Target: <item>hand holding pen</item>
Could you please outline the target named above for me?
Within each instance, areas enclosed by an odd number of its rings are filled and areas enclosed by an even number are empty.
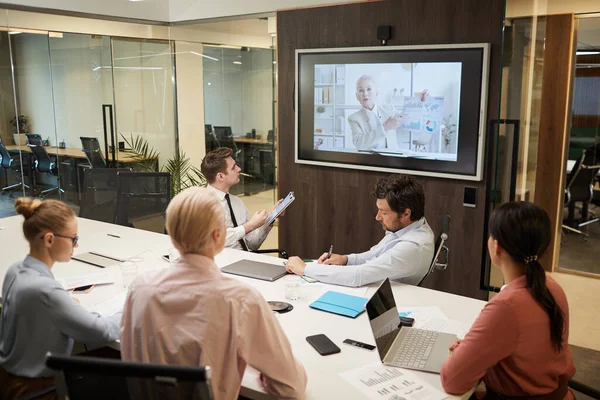
[[[322,254],[317,261],[318,264],[335,265],[346,265],[348,260],[346,256],[333,253],[333,245],[331,245],[329,251]]]

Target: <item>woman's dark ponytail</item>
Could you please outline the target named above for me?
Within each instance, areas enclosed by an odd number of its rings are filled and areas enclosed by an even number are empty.
[[[541,305],[549,316],[551,340],[558,352],[562,350],[562,337],[564,325],[564,314],[546,285],[546,277],[545,272],[538,260],[550,244],[551,234],[550,220],[546,212],[537,205],[527,202],[510,202],[500,206],[491,213],[489,224],[490,234],[511,257],[514,261],[525,265],[527,283],[535,300]]]
[[[551,340],[559,353],[562,349],[562,338],[564,322],[564,317],[561,309],[548,289],[546,285],[546,274],[539,262],[535,260],[528,263],[526,269],[527,284],[531,288],[531,292],[535,300],[544,308],[550,319],[550,326]]]

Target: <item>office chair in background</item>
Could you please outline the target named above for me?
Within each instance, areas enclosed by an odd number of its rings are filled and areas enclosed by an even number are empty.
[[[600,218],[592,214],[592,219],[589,218],[589,207],[594,195],[593,187],[596,176],[600,167],[600,160],[597,159],[600,154],[600,143],[585,149],[580,157],[576,162],[567,178],[567,182],[565,192],[564,206],[568,208],[567,223],[562,225],[562,229],[582,235],[586,238],[585,239],[589,238],[589,234],[580,229],[592,223],[600,222]],[[582,202],[581,213],[582,222],[578,223],[575,222],[575,203]]]
[[[93,168],[107,168],[108,166],[107,162],[102,153],[100,145],[98,139],[95,137],[80,137],[82,145],[82,149],[92,169]]]
[[[83,196],[79,212],[79,216],[81,217],[109,223],[114,223],[116,209],[117,189],[117,176],[119,172],[129,172],[130,170],[126,168],[87,168],[84,170],[83,183]]]
[[[225,126],[213,126],[214,133],[218,142],[221,147],[229,147],[232,151],[232,158],[239,162],[238,157],[241,151],[237,146],[234,140],[234,137],[231,130],[231,127]]]
[[[60,178],[57,163],[51,159],[45,148],[43,146],[39,145],[28,144],[27,146],[31,149],[35,160],[34,166],[37,171],[41,173],[46,173],[56,177],[57,179],[57,185],[45,190],[40,191],[40,196],[44,196],[49,193],[55,192],[64,193],[64,190],[60,186]]]
[[[109,399],[116,400],[179,400],[212,400],[211,375],[211,367],[202,367],[126,362],[112,359],[76,356],[55,355],[48,353],[46,360],[46,366],[55,371],[55,382],[58,399],[83,400]]]
[[[205,134],[206,152],[209,152],[218,149],[220,146],[219,142],[214,133],[212,127],[213,126],[209,124],[205,124]]]
[[[114,221],[116,224],[138,228],[160,233],[165,233],[165,215],[167,207],[171,199],[171,174],[167,172],[123,172],[117,172],[117,190]]]
[[[11,155],[5,146],[1,138],[0,139],[0,164],[4,170],[7,184],[7,186],[1,189],[1,192],[10,191],[11,197],[13,190],[23,186],[28,189],[30,187],[21,181],[11,185],[8,185],[8,170],[11,170],[15,172],[17,176],[21,176],[21,171],[23,170],[23,166],[21,163],[21,159],[18,154]]]
[[[419,287],[423,286],[424,283],[428,277],[432,274],[434,270],[446,270],[448,265],[449,255],[449,250],[445,243],[448,239],[449,232],[450,228],[451,217],[449,215],[445,215],[442,219],[442,227],[441,231],[437,237],[435,241],[434,252],[434,256],[427,272],[418,284]],[[439,257],[442,252],[445,254],[445,262],[439,262]]]
[[[43,141],[41,135],[37,134],[26,133],[25,135],[27,139],[27,144],[32,145],[41,146],[43,145]]]

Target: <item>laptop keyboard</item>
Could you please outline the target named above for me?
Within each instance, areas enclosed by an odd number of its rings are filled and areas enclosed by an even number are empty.
[[[438,336],[439,332],[419,329],[407,329],[408,333],[405,337],[394,357],[393,364],[404,367],[420,369],[424,368],[427,362],[429,355]]]

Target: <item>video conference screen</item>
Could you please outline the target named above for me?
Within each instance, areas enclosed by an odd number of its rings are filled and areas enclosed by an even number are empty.
[[[485,132],[485,124],[480,124],[485,103],[481,101],[487,77],[484,58],[486,47],[482,45],[478,47],[427,49],[415,49],[389,48],[373,50],[339,51],[317,50],[298,53],[297,161],[340,167],[369,169],[400,170],[422,174],[426,173],[473,180],[480,178],[482,140]]]

